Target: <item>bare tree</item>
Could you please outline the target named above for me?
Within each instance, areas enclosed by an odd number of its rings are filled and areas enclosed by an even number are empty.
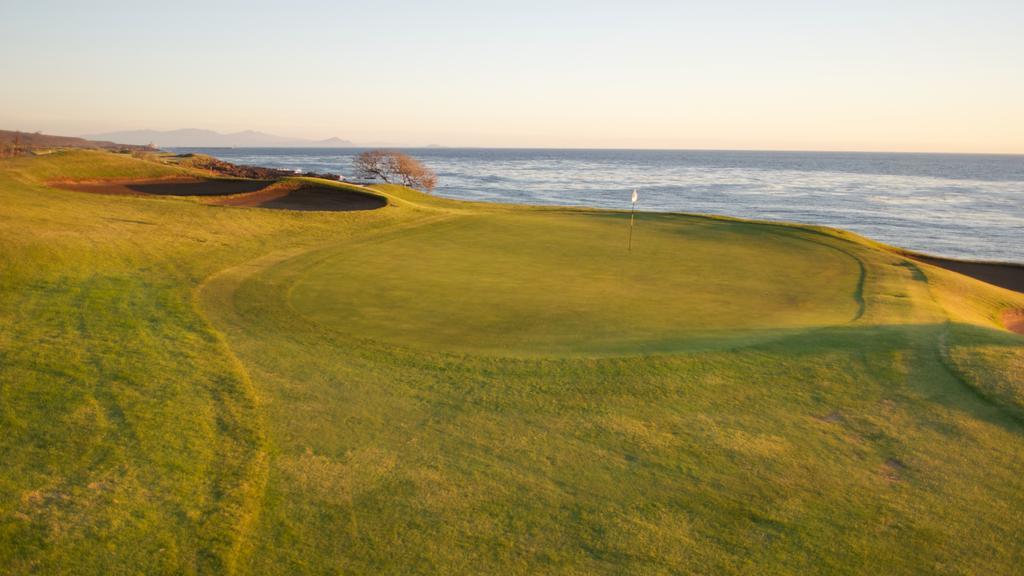
[[[358,154],[354,161],[354,166],[357,177],[371,179],[380,179],[387,183],[399,182],[406,186],[431,190],[436,186],[437,180],[436,174],[430,169],[417,160],[405,154],[393,151],[379,150],[370,150]]]
[[[437,180],[436,174],[429,168],[417,160],[407,155],[396,153],[394,158],[398,175],[400,176],[404,185],[409,187],[420,188],[430,191],[436,186]]]
[[[395,166],[391,153],[381,150],[371,150],[362,152],[355,157],[354,166],[357,177],[367,179],[380,179],[387,183],[391,183],[396,174]]]

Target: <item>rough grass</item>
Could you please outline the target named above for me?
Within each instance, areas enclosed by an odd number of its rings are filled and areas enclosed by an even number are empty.
[[[212,207],[181,199],[109,197],[48,189],[41,182],[63,178],[161,177],[175,168],[122,156],[77,152],[0,163],[0,462],[0,565],[5,573],[385,573],[1014,574],[1023,563],[1024,435],[1019,410],[1023,338],[997,328],[1001,309],[1024,307],[1022,296],[907,260],[848,234],[680,216],[645,217],[633,255],[644,265],[612,281],[573,282],[619,260],[612,234],[621,218],[576,211],[462,204],[387,186],[391,207],[369,212],[320,214]],[[682,296],[701,287],[672,267],[687,259],[721,289],[701,293],[694,306],[639,297],[635,330],[670,342],[648,357],[628,338],[596,352],[582,336],[617,318],[600,307],[605,292],[614,311],[629,281]],[[706,329],[760,318],[776,329],[771,339],[740,338],[693,350],[672,318]],[[503,335],[479,318],[489,312],[507,322],[526,313],[532,301],[549,327],[510,326],[508,355],[494,352]],[[379,295],[389,295],[388,322],[408,321],[408,331],[357,318]],[[784,315],[790,293],[811,303],[807,317]],[[588,315],[559,316],[567,300],[589,298]],[[442,338],[435,334],[440,310],[462,332]],[[803,272],[782,276],[758,266],[771,260]],[[734,306],[712,315],[718,291]],[[801,256],[822,266],[805,270]]]
[[[157,162],[139,160],[125,154],[117,154],[108,152],[80,150],[57,152],[41,156],[27,156],[5,161],[3,167],[5,176],[40,182],[59,180],[83,181],[111,179],[148,179],[178,177],[207,173],[198,173],[185,168]]]

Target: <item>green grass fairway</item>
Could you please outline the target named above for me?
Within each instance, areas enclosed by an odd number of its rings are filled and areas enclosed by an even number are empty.
[[[857,314],[860,271],[856,258],[808,234],[786,229],[694,218],[646,216],[640,219],[635,251],[624,250],[628,216],[558,212],[543,214],[499,214],[464,216],[411,230],[405,230],[362,245],[349,245],[317,255],[316,263],[295,262],[304,267],[291,292],[289,302],[302,315],[348,335],[380,339],[433,350],[446,349],[503,354],[525,353],[547,355],[676,351],[723,343],[742,343],[803,328],[843,324]]]
[[[842,231],[683,215],[639,215],[632,252],[625,251],[628,213],[456,203],[393,186],[374,187],[389,203],[378,210],[326,213],[206,205],[201,198],[107,196],[52,188],[47,182],[200,175],[190,168],[108,153],[78,151],[0,162],[0,574],[982,574],[1019,575],[1024,558],[1024,339],[1001,326],[1004,311],[1024,308],[1024,296],[911,260],[881,245]]]

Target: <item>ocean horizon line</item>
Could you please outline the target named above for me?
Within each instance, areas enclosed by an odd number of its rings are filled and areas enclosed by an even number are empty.
[[[569,151],[592,152],[606,151],[613,152],[694,152],[698,153],[719,152],[729,153],[830,154],[927,156],[966,156],[1019,157],[1024,159],[1024,152],[970,152],[926,151],[870,150],[786,149],[726,148],[705,148],[587,147],[529,146],[464,146],[430,145],[374,144],[344,146],[206,146],[200,145],[178,146],[156,146],[164,150],[188,150],[192,149],[215,150],[360,150],[375,149],[432,150],[487,150],[510,151]]]

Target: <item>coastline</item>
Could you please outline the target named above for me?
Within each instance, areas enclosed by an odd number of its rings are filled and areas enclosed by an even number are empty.
[[[938,256],[894,247],[895,251],[909,258],[920,261],[1006,289],[1024,293],[1024,264],[978,260],[967,260]],[[180,153],[180,150],[201,150],[199,149],[170,149],[175,160],[184,161],[188,166],[215,171],[223,175],[248,178],[256,177],[275,178],[296,175],[293,170],[243,164],[236,164],[217,158],[193,152]],[[139,195],[141,191],[134,190],[126,184],[139,182],[120,181],[87,183],[81,182],[64,182],[57,184],[58,188],[88,192],[103,192],[107,194]],[[308,177],[320,177],[336,181],[341,178],[334,174],[320,174],[313,172],[301,174]],[[237,192],[254,192],[249,190],[241,190]],[[163,194],[176,194],[169,191]],[[201,192],[198,196],[207,196]],[[263,181],[264,186],[270,181]],[[223,184],[228,182],[217,182]]]
[[[845,229],[891,246],[967,260],[1020,262],[1014,225],[1022,219],[1024,164],[1004,156],[960,156],[874,153],[842,154],[801,152],[541,149],[411,148],[404,150],[442,175],[436,196],[471,201],[616,209],[628,208],[631,188],[640,187],[638,210],[700,214],[726,214],[739,218],[793,222]],[[211,154],[227,162],[322,172],[347,172],[358,149],[311,150],[286,148],[244,148],[213,150],[175,148],[174,153]]]

